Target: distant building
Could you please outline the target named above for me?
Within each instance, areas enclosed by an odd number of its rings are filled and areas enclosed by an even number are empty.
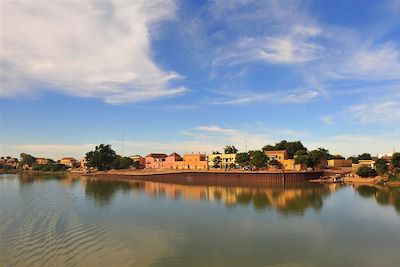
[[[36,162],[35,160],[36,165],[46,165],[50,163],[51,162],[50,159],[42,158],[43,157],[39,158],[36,158]]]
[[[163,163],[168,156],[166,154],[162,153],[151,153],[145,157],[145,168],[152,169],[163,169],[164,166]]]
[[[135,162],[139,162],[139,168],[145,168],[145,158],[141,157],[143,156],[138,155],[134,155],[129,157]]]
[[[269,158],[269,160],[275,160],[279,162],[282,168],[286,170],[301,171],[303,168],[304,167],[300,164],[295,164],[295,160],[294,159],[290,159],[288,158],[288,154],[286,150],[272,150],[270,151],[265,151],[266,156],[270,157]]]
[[[182,169],[199,170],[207,170],[208,168],[208,163],[207,158],[205,154],[197,153],[194,153],[190,154],[185,154],[183,157],[183,162]]]
[[[74,167],[74,166],[77,162],[77,160],[75,158],[71,157],[65,157],[61,159],[60,158],[59,163],[65,165],[69,167]]]
[[[83,157],[80,161],[80,167],[82,170],[86,170],[85,171],[89,169],[88,167],[88,163],[86,155],[85,157]]]
[[[352,160],[338,159],[332,159],[327,161],[328,167],[352,167]]]
[[[357,170],[359,167],[364,166],[368,166],[372,168],[375,168],[375,161],[373,160],[360,160],[359,159],[358,164],[352,164],[352,169]]]
[[[224,169],[224,170],[237,167],[236,166],[236,154],[209,154],[208,157],[208,167],[209,169],[213,169],[214,167],[214,159],[218,157],[222,158],[221,159],[220,169]]]
[[[4,165],[10,166],[14,168],[17,168],[18,166],[18,159],[14,158],[9,158],[5,161]]]

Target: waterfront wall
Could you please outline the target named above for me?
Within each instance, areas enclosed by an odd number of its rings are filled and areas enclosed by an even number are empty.
[[[103,178],[138,180],[172,183],[191,184],[202,185],[202,184],[229,185],[247,186],[252,185],[260,185],[264,184],[269,185],[274,184],[278,185],[282,184],[302,182],[320,178],[324,173],[317,171],[311,172],[247,172],[243,173],[235,172],[193,172],[171,173],[166,173],[143,175],[111,175],[105,174],[95,175],[96,177]]]

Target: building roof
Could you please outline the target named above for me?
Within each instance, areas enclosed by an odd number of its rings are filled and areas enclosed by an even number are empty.
[[[151,153],[145,157],[161,158],[166,158],[167,156],[166,154],[162,153]]]
[[[173,157],[171,156],[178,157],[182,157],[180,155],[175,152],[171,153],[168,157]]]
[[[46,160],[46,158],[40,157],[38,158],[35,159],[37,160]]]

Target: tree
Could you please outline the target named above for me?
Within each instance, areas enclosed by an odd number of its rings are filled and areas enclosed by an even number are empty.
[[[251,155],[250,164],[252,166],[256,168],[262,168],[266,167],[269,159],[265,154],[265,153],[259,150],[255,150],[257,151],[252,151]]]
[[[21,159],[20,166],[24,166],[22,165],[28,164],[29,166],[33,166],[35,164],[36,160],[36,158],[30,155],[25,153],[21,153],[20,156]]]
[[[213,151],[212,154],[222,154],[218,151]]]
[[[250,157],[248,153],[237,153],[236,156],[236,163],[238,163],[240,167],[242,167],[249,166],[250,164]]]
[[[392,156],[392,161],[393,167],[398,168],[400,168],[400,153],[396,152],[398,153],[394,153]]]
[[[231,145],[227,145],[224,149],[224,153],[227,154],[236,154],[238,151],[234,145],[230,146]]]
[[[269,161],[268,164],[269,166],[273,166],[277,168],[281,167],[280,166],[280,162],[275,159],[273,159]]]
[[[307,162],[308,167],[314,168],[316,166],[320,163],[321,163],[322,160],[326,159],[326,154],[324,150],[319,149],[317,150],[313,150],[309,152],[307,156],[308,160],[308,164]]]
[[[331,156],[327,159],[343,159],[344,161],[345,158],[339,154],[335,155],[329,155]]]
[[[375,169],[379,175],[383,175],[383,174],[387,173],[388,169],[388,165],[387,164],[388,162],[384,159],[379,159],[375,161]]]
[[[289,158],[293,158],[296,152],[300,150],[308,151],[307,150],[307,148],[300,142],[302,141],[297,141],[289,142],[285,140],[280,141],[282,142],[277,143],[273,146],[269,145],[267,145],[262,148],[263,151],[278,150],[286,150]]]
[[[376,171],[369,166],[360,166],[357,171],[357,175],[359,175],[359,176],[364,178],[369,177],[375,177],[376,175]]]
[[[265,145],[262,149],[263,152],[268,151],[276,150],[275,149],[275,147],[271,145]]]
[[[114,161],[113,164],[113,168],[118,169],[127,169],[133,164],[133,160],[131,158],[127,157],[122,157],[118,155]]]
[[[295,159],[295,164],[297,165],[299,164],[303,166],[308,166],[308,159],[307,155],[304,154],[302,155],[295,156],[294,161]]]
[[[370,160],[372,159],[371,154],[367,153],[364,153],[358,156],[358,160]]]
[[[214,158],[213,161],[213,165],[214,163],[213,167],[216,168],[220,168],[221,166],[221,164],[222,160],[220,156],[218,156]]]
[[[88,164],[89,167],[94,167],[101,171],[102,170],[107,170],[111,168],[116,158],[116,154],[114,150],[112,150],[111,145],[100,144],[99,146],[96,146],[94,151],[89,151],[91,152],[86,153]]]
[[[359,163],[358,158],[359,157],[353,156],[350,157],[346,159],[349,160],[351,160],[353,164],[358,164]]]

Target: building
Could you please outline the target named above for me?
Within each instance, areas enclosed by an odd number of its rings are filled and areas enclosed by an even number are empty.
[[[50,163],[51,162],[50,159],[42,158],[36,158],[36,165],[46,165]]]
[[[71,157],[65,157],[61,159],[60,158],[59,163],[65,165],[69,167],[74,167],[74,166],[77,162],[77,160],[75,158]]]
[[[145,157],[145,168],[152,169],[162,169],[164,168],[164,164],[163,164],[168,156],[166,154],[162,153],[151,153]]]
[[[333,168],[336,167],[352,167],[352,160],[338,159],[331,159],[327,161],[328,168],[329,167]]]
[[[83,157],[80,161],[80,167],[81,169],[86,171],[87,169],[88,171],[88,164],[87,157]]]
[[[178,154],[174,152],[167,157],[166,158],[164,164],[164,169],[178,169],[180,165],[181,166],[182,166],[183,158]]]
[[[220,169],[226,170],[229,169],[236,168],[236,154],[211,154],[209,155],[208,156],[208,168],[211,169],[215,169],[214,166],[214,159],[218,157],[222,158],[221,159]]]
[[[375,168],[375,161],[373,160],[360,160],[359,159],[358,164],[352,164],[352,168],[353,170],[357,170],[359,167],[364,166],[368,166],[372,168]]]
[[[145,168],[145,158],[141,157],[143,156],[138,155],[134,155],[129,157],[135,162],[139,162],[139,168]]]
[[[269,151],[265,151],[265,153],[269,158],[271,160],[275,160],[279,162],[283,162],[281,161],[288,159],[288,154],[286,150],[273,150]]]
[[[13,168],[17,168],[18,166],[18,159],[14,158],[9,158],[5,161],[4,165],[9,166]]]
[[[183,156],[182,169],[197,170],[207,170],[208,168],[208,163],[206,155],[201,153],[194,153],[190,154],[186,154]]]

